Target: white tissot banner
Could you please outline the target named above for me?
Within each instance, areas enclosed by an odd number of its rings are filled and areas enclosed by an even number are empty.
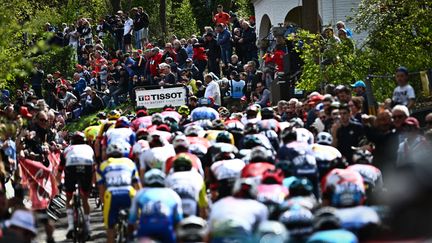
[[[137,107],[156,108],[162,108],[166,105],[180,106],[186,104],[186,89],[183,87],[165,87],[161,89],[153,89],[149,90],[139,89],[135,90],[136,96]]]

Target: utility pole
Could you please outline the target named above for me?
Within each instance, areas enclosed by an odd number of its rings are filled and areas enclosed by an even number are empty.
[[[318,0],[302,0],[302,28],[309,31],[313,33],[319,33],[320,31],[319,17],[318,4]]]

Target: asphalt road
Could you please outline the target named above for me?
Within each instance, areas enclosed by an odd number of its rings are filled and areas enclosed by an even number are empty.
[[[98,242],[96,243],[106,242],[106,236],[105,229],[103,223],[103,217],[102,213],[101,208],[95,209],[95,202],[93,198],[90,198],[91,214],[90,213],[91,229],[91,240],[86,242]],[[67,221],[66,217],[62,217],[55,223],[54,240],[57,242],[74,242],[71,240],[66,239],[67,227]],[[43,227],[38,227],[38,235],[34,242],[46,242],[46,235]]]

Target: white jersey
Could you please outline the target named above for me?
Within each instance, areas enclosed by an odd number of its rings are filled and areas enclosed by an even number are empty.
[[[211,167],[211,170],[218,181],[225,179],[239,178],[242,170],[245,166],[245,162],[239,159],[232,159],[230,160],[224,160],[215,162]]]
[[[356,230],[361,228],[368,224],[379,224],[380,219],[376,211],[369,207],[365,206],[359,206],[355,207],[339,209],[336,212],[336,216],[341,220],[341,224],[342,228],[349,230]]]
[[[179,195],[182,200],[182,206],[184,214],[189,215],[197,215],[197,207],[199,203],[202,204],[207,202],[200,202],[200,193],[205,187],[204,181],[201,175],[194,169],[190,171],[175,172],[169,175],[166,179],[165,183],[167,188],[171,188]],[[205,205],[199,205],[202,206],[207,206]]]
[[[392,99],[395,104],[406,105],[404,106],[408,105],[409,100],[411,99],[415,99],[415,93],[413,87],[410,85],[408,84],[402,87],[401,86],[397,86],[394,90]]]
[[[93,164],[94,160],[94,152],[92,148],[89,145],[85,144],[78,144],[76,145],[71,145],[67,147],[64,151],[64,156],[66,161],[65,165],[66,167],[70,166],[87,165],[91,166]]]
[[[134,153],[135,158],[139,158],[140,155],[145,151],[149,149],[149,145],[148,141],[144,140],[139,140],[133,145],[132,150],[133,155]]]
[[[169,158],[176,155],[174,148],[171,144],[169,144],[162,147],[158,147],[152,148],[143,152],[140,156],[139,158],[140,168],[152,169],[153,168],[162,169],[160,170],[165,171],[165,163],[167,160]]]
[[[135,141],[131,141],[135,138],[133,130],[129,128],[113,128],[115,129],[111,129],[106,132],[107,144],[108,145],[115,141],[124,141],[128,143],[129,144],[133,145]]]
[[[210,215],[209,220],[209,225],[210,233],[214,233],[224,228],[225,222],[233,226],[238,226],[242,227],[245,231],[252,232],[253,228],[260,223],[268,219],[268,211],[267,207],[263,204],[255,200],[249,199],[245,199],[235,198],[231,196],[219,200],[212,206]]]

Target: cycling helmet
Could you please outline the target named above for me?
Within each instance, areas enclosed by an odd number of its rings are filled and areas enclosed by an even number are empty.
[[[234,144],[234,138],[232,134],[227,131],[221,131],[223,132],[219,132],[216,138],[216,142],[219,143],[219,142],[224,143]]]
[[[282,141],[286,144],[297,140],[297,132],[292,127],[288,127],[282,130],[281,137]]]
[[[165,173],[158,169],[154,169],[151,169],[144,174],[144,185],[147,187],[164,187],[165,185],[165,177],[166,177]]]
[[[253,178],[237,178],[237,179],[234,184],[233,189],[233,195],[234,195],[241,198],[250,198],[255,199],[258,193],[256,180]]]
[[[244,137],[243,144],[244,149],[251,149],[257,146],[263,146],[262,142],[258,136],[251,135],[247,135]]]
[[[228,131],[232,133],[235,132],[240,133],[244,131],[244,125],[239,121],[235,121],[231,120],[228,122],[224,122],[226,123],[226,127]]]
[[[251,106],[247,107],[246,112],[247,118],[250,119],[256,117],[259,111],[259,108],[255,105],[249,105]]]
[[[147,140],[147,138],[149,134],[147,130],[148,129],[142,128],[141,128],[137,130],[136,133],[136,138],[137,142],[139,140]]]
[[[269,155],[270,151],[264,147],[262,146],[256,146],[252,148],[249,156],[250,156],[249,162],[251,163],[256,162],[272,162],[273,160],[272,156]]]
[[[96,117],[99,119],[106,119],[107,118],[107,114],[105,112],[101,111],[102,112],[97,113]]]
[[[230,114],[229,110],[225,107],[220,107],[218,110],[218,112],[221,118],[228,119],[230,115]]]
[[[289,240],[289,234],[287,230],[284,225],[277,221],[265,221],[261,223],[260,223],[257,229],[257,237],[260,243],[261,242],[288,242]]]
[[[296,128],[302,128],[304,127],[304,123],[302,119],[298,117],[293,117],[295,118],[292,118],[289,122],[291,126],[291,127]]]
[[[85,144],[86,142],[86,138],[84,133],[78,131],[76,132],[71,136],[70,140],[70,144],[72,145],[81,144]]]
[[[108,120],[118,120],[116,119],[120,118],[121,115],[119,111],[115,110],[111,110],[108,114],[107,116]]]
[[[308,196],[313,195],[314,188],[310,180],[306,178],[297,178],[289,185],[289,189],[290,197],[301,196]]]
[[[163,117],[160,113],[156,113],[152,115],[151,120],[152,124],[155,125],[159,125],[163,123]]]
[[[352,161],[356,164],[372,164],[373,156],[371,152],[369,150],[361,148],[353,148],[354,151]]]
[[[188,106],[184,105],[183,105],[179,107],[177,112],[181,115],[186,116],[188,116],[190,114],[190,110]]]
[[[152,133],[148,135],[147,139],[149,143],[150,148],[159,147],[163,147],[166,143],[166,141],[162,138],[160,134],[156,133]]]
[[[118,118],[115,124],[115,128],[127,128],[131,126],[131,123],[127,117],[123,116],[119,118]]]
[[[224,122],[220,119],[216,119],[212,121],[212,129],[217,130],[225,130],[225,127]]]
[[[185,154],[181,154],[176,157],[173,162],[173,168],[175,172],[184,171],[190,171],[192,168],[192,160],[189,155]]]
[[[221,150],[221,151],[217,153],[212,157],[212,161],[214,162],[218,161],[227,160],[235,159],[235,153],[233,151],[229,151]]]
[[[266,107],[261,110],[261,116],[263,120],[266,119],[273,119],[274,117],[274,112],[273,108],[269,107]]]
[[[124,141],[113,141],[113,142],[109,144],[106,150],[106,152],[107,156],[112,157],[119,157],[124,156],[122,157],[127,157],[129,153],[131,148],[130,144]]]
[[[244,133],[245,135],[250,134],[255,134],[259,133],[259,129],[257,124],[253,123],[247,123],[244,128]]]
[[[332,145],[333,139],[332,135],[330,133],[326,132],[319,132],[317,136],[316,143],[323,145],[330,145],[328,146]]]
[[[193,125],[189,126],[185,129],[184,134],[187,136],[192,136],[197,137],[201,135],[203,133],[204,129],[201,127],[197,125]]]
[[[189,142],[186,137],[185,135],[178,135],[173,139],[172,144],[174,148],[182,147],[187,149],[189,146]]]
[[[268,184],[266,185],[273,184],[277,184],[282,185],[282,183],[284,179],[284,174],[282,170],[280,169],[276,169],[274,170],[268,170],[263,173],[262,180],[262,184]]]
[[[174,111],[175,109],[175,107],[173,105],[169,104],[167,105],[166,105],[161,109],[164,111]]]
[[[296,205],[286,211],[280,216],[279,221],[284,224],[287,229],[292,237],[301,238],[309,236],[313,231],[313,215],[311,211],[298,205]]]
[[[314,231],[318,231],[329,230],[337,229],[341,228],[341,221],[339,217],[336,214],[337,209],[332,207],[324,207],[319,209],[315,212],[314,222],[313,220]]]
[[[181,221],[180,221],[178,226],[177,229],[177,236],[180,242],[204,242],[205,237],[207,232],[207,224],[206,220],[196,216],[190,216],[186,218],[185,218]]]
[[[313,144],[314,140],[314,137],[312,133],[308,130],[304,128],[296,128],[295,130],[297,134],[297,139],[296,141],[300,142],[304,142],[308,144]]]

